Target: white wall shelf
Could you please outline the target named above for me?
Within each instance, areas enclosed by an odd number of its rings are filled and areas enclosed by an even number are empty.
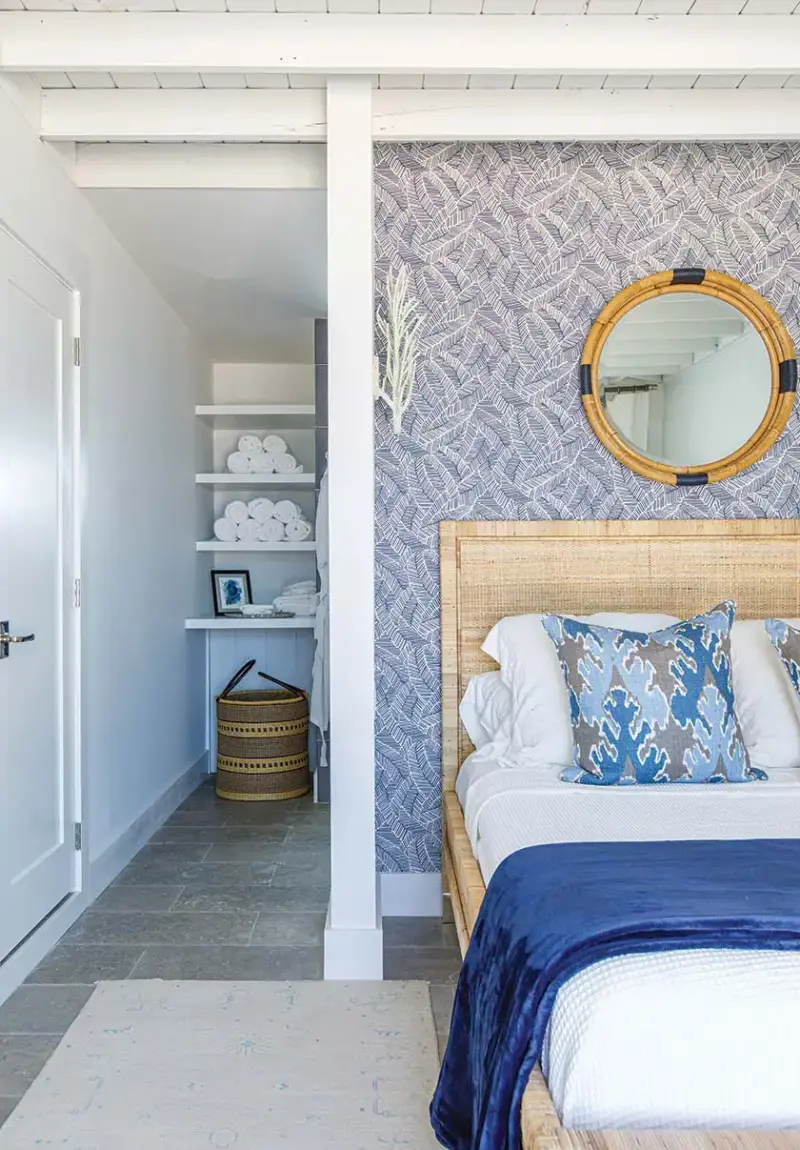
[[[273,619],[267,618],[247,617],[203,617],[187,619],[185,625],[188,630],[223,631],[244,630],[289,630],[310,629],[314,627],[315,621],[314,617],[298,617]]]
[[[316,552],[316,543],[312,541],[295,543],[277,542],[278,543],[256,542],[243,543],[235,542],[223,542],[215,539],[206,541],[197,541],[196,548],[198,552],[268,552],[273,553]]]
[[[303,472],[298,474],[270,474],[250,473],[242,474],[220,473],[197,473],[195,482],[200,485],[211,486],[223,486],[247,489],[254,487],[268,486],[280,488],[286,488],[302,486],[313,487],[315,483],[315,474]]]
[[[217,404],[215,405],[198,405],[195,410],[197,416],[216,429],[237,429],[245,427],[267,425],[271,428],[313,428],[314,424],[315,408],[313,404]]]

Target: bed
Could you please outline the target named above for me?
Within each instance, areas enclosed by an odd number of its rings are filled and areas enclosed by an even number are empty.
[[[670,522],[442,523],[440,531],[442,608],[444,879],[451,896],[462,953],[466,948],[485,890],[484,873],[490,874],[497,860],[485,854],[480,863],[475,856],[456,788],[459,767],[472,749],[458,716],[458,704],[470,678],[495,667],[480,647],[491,626],[502,616],[547,611],[581,614],[624,609],[632,612],[661,611],[685,618],[728,596],[737,599],[740,618],[793,617],[800,615],[800,522],[789,520],[703,521]],[[564,1129],[541,1071],[535,1069],[521,1106],[525,1150],[588,1147],[605,1150],[741,1147],[760,1149],[800,1146],[800,1132],[677,1130],[595,1131]],[[776,778],[762,797],[764,826],[774,817],[781,836],[794,831],[793,808],[800,816],[800,779],[789,775]],[[503,805],[492,793],[487,807]],[[468,812],[471,818],[490,817],[485,813]],[[483,791],[492,791],[491,782],[482,781]]]

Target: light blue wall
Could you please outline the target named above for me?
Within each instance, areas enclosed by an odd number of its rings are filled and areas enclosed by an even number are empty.
[[[800,452],[798,414],[767,458],[735,479],[705,488],[676,489],[654,484],[621,467],[597,442],[582,415],[576,369],[590,324],[607,300],[631,281],[666,267],[698,266],[722,270],[758,288],[783,316],[796,342],[800,337],[800,144],[380,145],[376,151],[376,256],[380,281],[390,266],[407,265],[423,317],[423,352],[413,403],[397,439],[383,408],[377,411],[377,816],[379,858],[382,871],[438,871],[440,860],[440,750],[438,523],[444,519],[525,519],[767,517],[798,515]]]

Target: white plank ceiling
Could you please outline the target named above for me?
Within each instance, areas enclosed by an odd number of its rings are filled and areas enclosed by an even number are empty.
[[[359,14],[424,14],[447,15],[459,14],[524,15],[614,14],[625,15],[772,15],[800,14],[800,0],[0,0],[0,11],[79,11],[94,12],[117,11],[144,12],[169,11],[202,12],[253,12]]]

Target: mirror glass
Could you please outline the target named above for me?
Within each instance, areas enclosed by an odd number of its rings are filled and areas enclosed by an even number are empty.
[[[658,296],[633,307],[614,326],[602,350],[598,367],[600,397],[611,425],[628,443],[649,459],[677,467],[698,467],[721,459],[742,447],[756,431],[768,409],[771,395],[771,364],[764,341],[745,315],[732,305],[705,293],[677,292]]]

